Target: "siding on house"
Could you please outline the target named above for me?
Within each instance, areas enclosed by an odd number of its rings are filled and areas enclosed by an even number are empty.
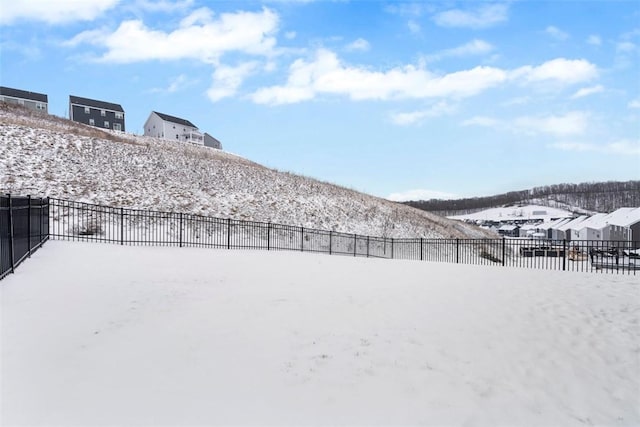
[[[222,149],[222,145],[221,142],[206,132],[204,135],[204,144],[205,146],[217,149]]]
[[[144,135],[172,141],[187,142],[201,145],[205,142],[202,134],[194,124],[187,120],[162,113],[152,111],[144,126]]]
[[[73,121],[101,128],[121,131],[125,131],[125,114],[123,108],[118,104],[74,96],[69,96],[69,118]]]
[[[4,102],[12,104],[17,104],[34,111],[46,113],[48,114],[48,96],[45,94],[0,86],[0,102]]]

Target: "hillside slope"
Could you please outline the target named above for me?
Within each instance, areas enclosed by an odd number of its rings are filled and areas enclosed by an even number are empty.
[[[36,114],[4,104],[0,110],[0,191],[13,194],[55,197],[87,202],[132,208],[187,212],[211,216],[278,223],[314,228],[387,237],[441,237],[460,238],[493,236],[478,228],[456,222],[413,208],[312,179],[267,168],[243,158],[222,151],[139,136],[112,133],[55,117]]]

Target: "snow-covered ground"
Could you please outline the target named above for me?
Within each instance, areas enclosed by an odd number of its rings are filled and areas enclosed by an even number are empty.
[[[1,324],[1,425],[126,425],[303,424],[488,425],[531,426],[640,425],[640,284],[636,276],[600,275],[406,261],[380,260],[289,252],[237,251],[158,247],[133,247],[73,242],[50,241],[0,284]]]
[[[164,141],[153,138],[110,132],[51,116],[29,113],[5,105],[0,111],[0,192],[18,195],[47,196],[119,207],[188,213],[218,217],[267,222],[380,237],[470,238],[497,237],[487,231],[403,205],[309,178],[268,168],[227,152],[188,144]]]
[[[449,216],[450,219],[477,221],[491,221],[504,222],[518,220],[538,220],[549,221],[553,219],[573,217],[574,214],[566,210],[546,206],[536,205],[526,205],[524,206],[516,206],[492,208],[469,214],[463,215]]]

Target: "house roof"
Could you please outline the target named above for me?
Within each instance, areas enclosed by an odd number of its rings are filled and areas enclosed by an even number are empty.
[[[541,224],[536,228],[541,229],[548,230],[551,229],[555,229],[560,226],[573,220],[573,218],[561,218],[556,220],[555,220]]]
[[[572,220],[559,225],[554,228],[561,231],[566,231],[570,229],[573,230],[577,228],[582,228],[582,222],[583,222],[589,217],[585,215],[582,215]]]
[[[48,103],[48,96],[45,94],[27,91],[0,86],[0,95],[8,96],[18,98],[31,100],[41,102]]]
[[[70,95],[69,98],[71,104],[73,104],[107,110],[119,112],[124,112],[122,106],[118,104],[112,103],[96,100],[80,97]]]
[[[609,224],[618,226],[629,227],[639,222],[640,222],[640,208],[626,207],[625,208],[621,208],[605,216],[602,220],[605,225]]]
[[[515,230],[519,228],[517,225],[508,224],[504,224],[498,228],[498,230],[507,231],[511,231]]]
[[[575,228],[579,230],[585,228],[598,229],[602,229],[606,225],[602,219],[608,215],[603,213],[599,213],[593,215],[582,222]]]
[[[192,127],[197,129],[198,128],[194,124],[187,120],[173,116],[154,111],[151,113],[154,113],[159,116],[162,120],[186,126]]]

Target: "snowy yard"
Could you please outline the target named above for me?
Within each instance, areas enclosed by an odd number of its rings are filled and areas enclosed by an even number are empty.
[[[0,284],[1,322],[1,425],[118,425],[305,424],[546,425],[640,425],[640,281],[637,276],[609,275],[369,259],[288,252],[242,251],[126,246],[50,241]]]

